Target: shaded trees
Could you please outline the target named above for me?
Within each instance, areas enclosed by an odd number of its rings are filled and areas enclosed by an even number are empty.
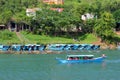
[[[120,22],[120,9],[119,9],[113,13],[114,19],[115,17],[116,22]]]
[[[111,13],[107,12],[104,12],[101,17],[101,18],[96,21],[94,30],[97,36],[101,38],[102,40],[102,41],[110,43],[113,42],[111,40],[113,39],[115,34],[114,35],[114,30],[113,29],[115,26],[115,21]]]
[[[53,35],[57,32],[62,31],[66,31],[68,35],[74,28],[78,29],[82,25],[83,32],[86,33],[92,33],[95,31],[96,35],[102,38],[103,41],[105,41],[109,39],[113,36],[113,29],[115,26],[115,24],[114,17],[117,23],[120,19],[120,9],[119,11],[120,1],[118,0],[112,0],[114,1],[108,0],[70,0],[66,0],[64,5],[53,5],[43,4],[42,1],[38,0],[0,0],[0,12],[1,10],[0,19],[0,24],[7,24],[11,21],[13,21],[19,26],[24,26],[28,25],[32,30],[33,33],[37,34],[41,33],[49,35]],[[37,7],[41,8],[41,10],[37,12],[35,17],[27,17],[25,12],[27,8],[35,8]],[[81,15],[85,14],[86,13],[92,13],[95,17],[96,15],[96,19],[94,19],[86,20],[85,22],[81,20]],[[53,11],[49,9],[51,8],[62,8],[64,9],[63,12]],[[114,16],[111,15],[113,14]],[[74,3],[71,3],[72,2]],[[105,12],[106,11],[108,12]],[[103,13],[104,12],[106,13]],[[94,31],[93,30],[94,28]]]
[[[62,12],[55,11],[48,9],[50,8],[46,9],[42,9],[42,10],[37,12],[37,15],[35,20],[38,22],[39,22],[38,28],[42,29],[43,32],[46,32],[46,34],[54,34],[55,32],[59,32],[63,30],[64,31],[70,31],[68,30],[72,28],[70,27],[74,27],[70,25],[76,25],[78,20],[76,16],[73,12],[74,11],[70,10],[70,6],[68,9],[68,6],[64,6],[64,11]]]

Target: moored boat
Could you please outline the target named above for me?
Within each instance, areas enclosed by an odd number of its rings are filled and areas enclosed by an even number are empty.
[[[60,63],[85,63],[98,62],[103,62],[106,57],[104,54],[100,57],[98,57],[94,58],[94,55],[67,55],[67,58],[66,59],[56,58],[56,60]]]
[[[52,44],[48,45],[48,49],[47,47],[48,50],[59,51],[64,50],[64,48],[65,44]]]

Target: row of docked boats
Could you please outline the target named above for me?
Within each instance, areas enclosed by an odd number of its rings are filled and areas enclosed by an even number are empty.
[[[100,45],[88,44],[50,44],[49,46],[48,44],[48,48],[47,46],[48,50],[57,50],[55,51],[59,50],[57,51],[64,50],[96,50],[100,49]]]
[[[9,51],[7,50],[16,51],[43,51],[44,50],[46,46],[45,45],[35,44],[30,44],[24,45],[20,45],[16,44],[18,45],[15,44],[13,45],[0,45],[0,51]]]
[[[10,50],[15,51],[38,51],[49,50],[56,51],[71,50],[96,50],[100,49],[100,45],[88,44],[51,44],[47,45],[35,44],[30,44],[24,45],[14,44],[12,45],[0,45],[0,51],[6,51]]]

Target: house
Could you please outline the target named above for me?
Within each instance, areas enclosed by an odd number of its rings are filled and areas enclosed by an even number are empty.
[[[43,0],[44,3],[51,4],[64,4],[64,0]]]
[[[39,8],[30,8],[26,9],[26,15],[30,17],[32,16],[36,16],[36,11],[39,11],[41,9]]]
[[[81,19],[85,21],[86,20],[95,18],[94,17],[94,15],[89,13],[85,13],[87,14],[83,14],[81,17]]]

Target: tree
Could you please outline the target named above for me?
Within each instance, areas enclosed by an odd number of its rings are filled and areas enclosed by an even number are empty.
[[[114,37],[115,36],[113,28],[115,27],[115,19],[114,19],[112,14],[108,12],[104,12],[101,17],[101,18],[97,20],[95,24],[94,29],[96,35],[101,38],[102,41],[110,43],[113,41],[111,41]]]
[[[120,22],[120,9],[118,10],[113,13],[114,19],[115,17],[116,22]]]
[[[11,20],[12,16],[12,12],[10,11],[3,11],[5,12],[1,13],[0,18],[0,23],[2,24],[6,24]]]
[[[82,28],[82,32],[87,33],[92,33],[94,28],[95,20],[93,19],[89,19],[87,20],[86,20],[85,24],[83,24]]]

